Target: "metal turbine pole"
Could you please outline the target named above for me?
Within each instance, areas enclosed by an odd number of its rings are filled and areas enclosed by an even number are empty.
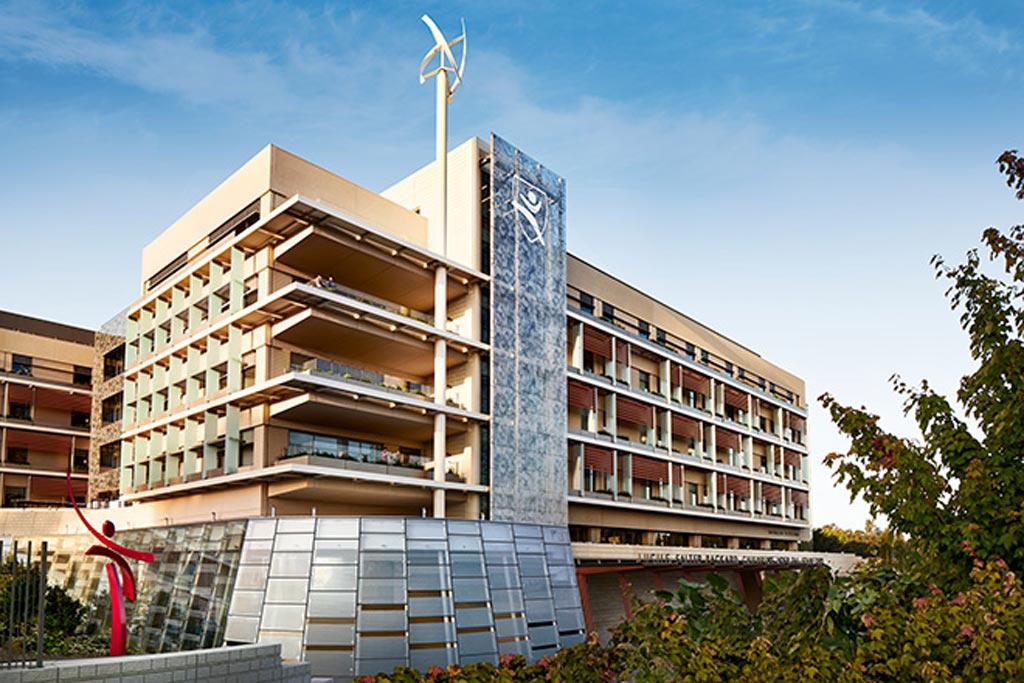
[[[427,54],[421,65],[420,76],[421,84],[430,76],[436,76],[436,168],[438,183],[438,203],[436,215],[432,218],[437,221],[434,246],[443,257],[447,255],[447,110],[448,102],[460,82],[465,60],[465,27],[461,36],[452,41],[446,41],[443,35],[429,16],[423,15],[422,19],[434,37],[436,44]],[[435,415],[432,447],[434,464],[433,516],[439,518],[446,517],[446,494],[443,485],[446,478],[446,414],[439,409]],[[442,336],[435,341],[434,356],[434,404],[440,408],[446,405],[447,371],[447,342]],[[447,266],[442,262],[435,271],[434,312],[433,320],[435,328],[445,331],[447,323]],[[456,65],[450,46],[463,42],[462,58],[460,64]],[[425,74],[424,69],[436,54],[439,59],[439,67]],[[453,72],[454,80],[450,88],[449,81],[449,71]]]

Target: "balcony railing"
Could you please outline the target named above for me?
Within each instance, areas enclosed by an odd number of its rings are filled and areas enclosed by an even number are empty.
[[[334,465],[346,469],[366,471],[405,477],[427,478],[428,469],[433,463],[433,457],[401,453],[386,448],[368,452],[349,452],[344,450],[330,451],[312,449],[307,447],[288,446],[284,450],[280,459],[304,457],[314,457],[334,460]],[[454,471],[447,471],[446,481],[465,483],[465,478]]]
[[[434,401],[434,391],[431,385],[422,384],[372,371],[362,369],[335,362],[317,358],[313,358],[300,363],[293,362],[290,368],[292,372],[302,372],[349,381],[364,383],[387,391],[415,397],[428,401]],[[465,410],[469,409],[463,404],[450,398],[446,400],[447,405]]]
[[[328,291],[346,296],[355,300],[378,308],[393,313],[405,316],[423,323],[432,324],[431,318],[425,313],[411,309],[377,297],[373,297],[364,293],[338,284],[328,277],[318,276],[309,281],[309,284]]]

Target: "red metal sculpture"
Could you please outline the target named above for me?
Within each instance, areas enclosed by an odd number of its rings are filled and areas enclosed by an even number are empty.
[[[70,469],[67,469],[66,478],[69,498],[79,518],[92,535],[100,541],[102,545],[92,545],[86,551],[86,555],[102,556],[112,561],[106,565],[106,570],[111,601],[111,625],[110,656],[118,656],[126,654],[127,629],[124,599],[134,601],[136,596],[134,575],[125,557],[144,562],[151,562],[155,559],[152,553],[131,549],[120,545],[111,540],[116,530],[114,523],[109,520],[104,521],[101,534],[92,526],[78,507],[72,490]],[[120,569],[120,577],[117,570]]]

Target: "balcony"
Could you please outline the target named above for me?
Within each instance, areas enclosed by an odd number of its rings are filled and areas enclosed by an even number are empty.
[[[327,451],[301,447],[290,446],[285,449],[278,461],[287,462],[297,458],[304,464],[327,466],[342,469],[371,472],[409,478],[425,479],[432,478],[433,458],[424,456],[412,456],[385,449],[370,453],[350,453],[343,450]],[[463,483],[465,478],[453,472],[447,472],[446,481]]]
[[[292,363],[291,372],[309,373],[345,381],[360,382],[398,395],[420,399],[433,403],[434,399],[434,392],[432,386],[415,382],[410,380],[388,376],[381,373],[365,370],[328,360],[314,358],[302,363]],[[468,407],[449,398],[445,404],[467,411]]]

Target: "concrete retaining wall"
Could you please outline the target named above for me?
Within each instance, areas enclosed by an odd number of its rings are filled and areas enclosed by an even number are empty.
[[[282,664],[279,644],[263,644],[170,653],[107,658],[72,660],[46,663],[42,669],[8,670],[0,669],[0,683],[39,683],[46,682],[69,683],[204,683],[211,680],[220,683],[310,683],[310,666],[305,663]]]

